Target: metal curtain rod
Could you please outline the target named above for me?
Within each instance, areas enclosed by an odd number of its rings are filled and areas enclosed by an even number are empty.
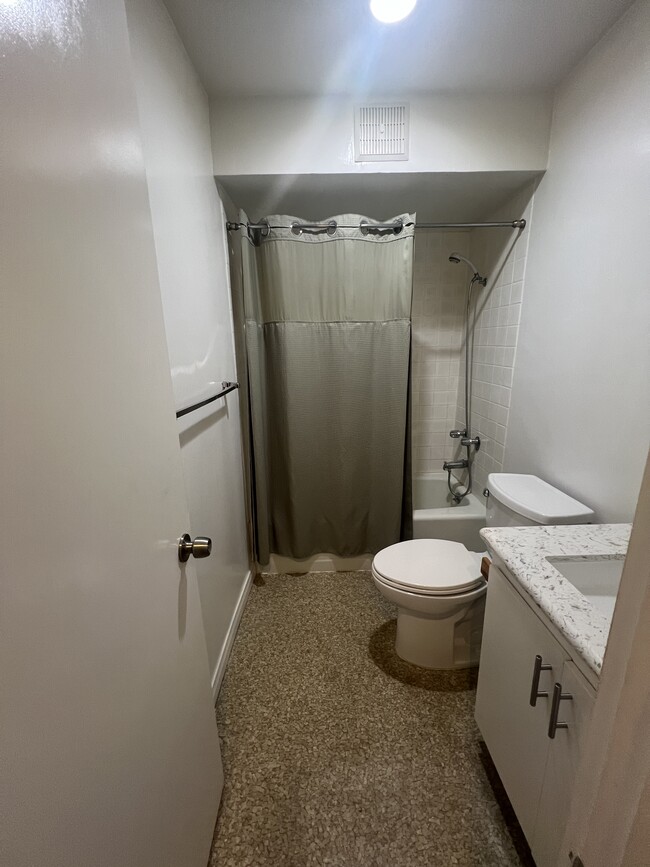
[[[204,406],[213,402],[234,390],[240,387],[237,382],[222,381],[222,390],[215,395],[176,412],[176,417],[177,419],[186,415]]]
[[[461,223],[416,223],[415,228],[431,229],[436,228],[502,228],[523,229],[526,225],[526,219],[516,219],[518,220],[507,221],[485,222]]]
[[[333,234],[337,228],[354,229],[360,229],[366,235],[368,231],[391,230],[397,235],[405,226],[412,226],[416,229],[435,229],[446,228],[453,229],[476,228],[506,228],[523,230],[527,224],[525,218],[508,221],[478,222],[455,223],[447,222],[430,222],[404,223],[400,220],[389,223],[379,223],[375,224],[363,221],[356,225],[338,225],[333,219],[325,223],[303,223],[295,222],[288,226],[271,226],[267,222],[249,223],[234,222],[230,221],[225,224],[228,231],[235,231],[245,228],[251,230],[259,230],[267,234],[270,229],[287,229],[298,235],[305,231],[325,231],[329,234]]]

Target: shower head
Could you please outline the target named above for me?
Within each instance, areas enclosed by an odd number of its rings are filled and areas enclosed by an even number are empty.
[[[473,263],[466,257],[459,253],[453,252],[449,257],[449,261],[456,264],[463,262],[470,268],[473,273],[473,281],[485,286],[487,282],[487,278],[483,277]]]

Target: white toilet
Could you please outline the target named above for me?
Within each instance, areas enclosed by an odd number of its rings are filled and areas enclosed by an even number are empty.
[[[485,597],[487,584],[480,572],[481,555],[467,550],[461,543],[435,539],[416,539],[395,544],[377,553],[373,559],[372,574],[378,590],[398,607],[396,646],[396,654],[407,662],[429,669],[454,669],[475,666],[479,660]],[[592,510],[535,476],[499,473],[488,476],[487,526],[526,526],[588,523],[594,516]]]

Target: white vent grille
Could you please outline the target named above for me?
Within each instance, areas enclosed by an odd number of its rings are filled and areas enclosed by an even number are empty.
[[[355,161],[374,161],[407,160],[409,147],[409,123],[408,104],[395,104],[393,105],[372,105],[358,106],[355,111]]]

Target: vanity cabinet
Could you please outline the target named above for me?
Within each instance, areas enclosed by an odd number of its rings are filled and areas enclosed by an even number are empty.
[[[564,829],[582,742],[595,696],[591,686],[572,661],[570,654],[495,565],[490,569],[476,703],[476,720],[503,784],[533,853],[537,867],[555,867]],[[548,736],[555,683],[561,683],[561,693],[573,697],[559,702],[558,721],[567,724],[567,728],[558,727],[554,739]]]
[[[570,806],[571,795],[581,753],[581,749],[595,698],[593,689],[572,662],[565,662],[560,680],[562,691],[572,696],[572,700],[561,701],[558,718],[567,724],[567,729],[558,729],[555,738],[549,742],[548,755],[534,834],[530,845],[537,867],[555,867]]]

